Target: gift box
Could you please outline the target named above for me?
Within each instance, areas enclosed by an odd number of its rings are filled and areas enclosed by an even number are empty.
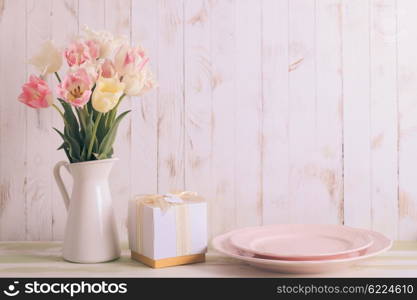
[[[204,261],[207,248],[207,205],[205,200],[193,192],[184,191],[186,192],[161,195],[140,195],[129,201],[128,216],[128,225],[129,245],[131,252],[131,257],[153,268],[158,268],[177,265],[200,262]]]

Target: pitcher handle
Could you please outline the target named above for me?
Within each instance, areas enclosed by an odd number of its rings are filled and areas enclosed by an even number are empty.
[[[68,162],[64,161],[59,161],[55,166],[53,170],[53,173],[59,189],[63,198],[66,209],[68,210],[69,206],[70,198],[61,176],[60,171],[61,167],[64,166],[68,171]]]

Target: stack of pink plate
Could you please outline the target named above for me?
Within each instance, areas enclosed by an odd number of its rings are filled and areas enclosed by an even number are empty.
[[[235,230],[217,237],[213,240],[213,246],[217,251],[245,262],[257,267],[283,273],[297,273],[301,274],[331,272],[345,268],[386,251],[391,247],[392,241],[380,233],[373,231],[353,228],[341,225],[307,224],[279,224],[253,227]]]

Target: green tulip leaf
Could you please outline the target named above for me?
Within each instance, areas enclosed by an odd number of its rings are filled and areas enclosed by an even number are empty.
[[[81,151],[80,146],[76,140],[72,137],[70,135],[66,135],[66,138],[68,142],[69,146],[69,151],[71,158],[75,161],[80,161],[80,157]]]
[[[73,138],[78,140],[80,143],[80,130],[77,118],[73,111],[72,106],[68,103],[63,100],[58,98],[61,104],[64,109],[64,118],[65,118],[67,122],[65,127],[68,127],[69,133]]]
[[[98,154],[99,152],[98,158],[101,159],[109,158],[112,152],[112,146],[115,140],[116,135],[118,127],[123,118],[131,111],[129,110],[122,113],[117,117],[107,133],[99,147]]]
[[[64,141],[65,143],[65,137],[63,133],[56,128],[54,126],[53,128],[61,137]]]

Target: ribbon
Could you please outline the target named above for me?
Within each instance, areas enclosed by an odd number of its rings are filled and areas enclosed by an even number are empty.
[[[187,204],[191,203],[204,202],[204,199],[195,192],[187,191],[182,191],[184,192],[170,193],[161,195],[155,194],[140,195],[135,197],[137,213],[137,249],[139,253],[143,253],[143,244],[142,240],[143,234],[143,227],[142,223],[143,219],[143,212],[144,206],[159,207],[164,215],[171,208],[175,209],[176,231],[176,252],[177,256],[187,255],[190,251],[190,228]]]
[[[159,207],[164,214],[170,207],[178,205],[182,205],[188,202],[204,202],[203,198],[195,192],[187,191],[182,192],[174,193],[169,193],[161,195],[159,194],[152,194],[142,195],[136,196],[135,200],[141,204],[150,206],[155,207]]]

